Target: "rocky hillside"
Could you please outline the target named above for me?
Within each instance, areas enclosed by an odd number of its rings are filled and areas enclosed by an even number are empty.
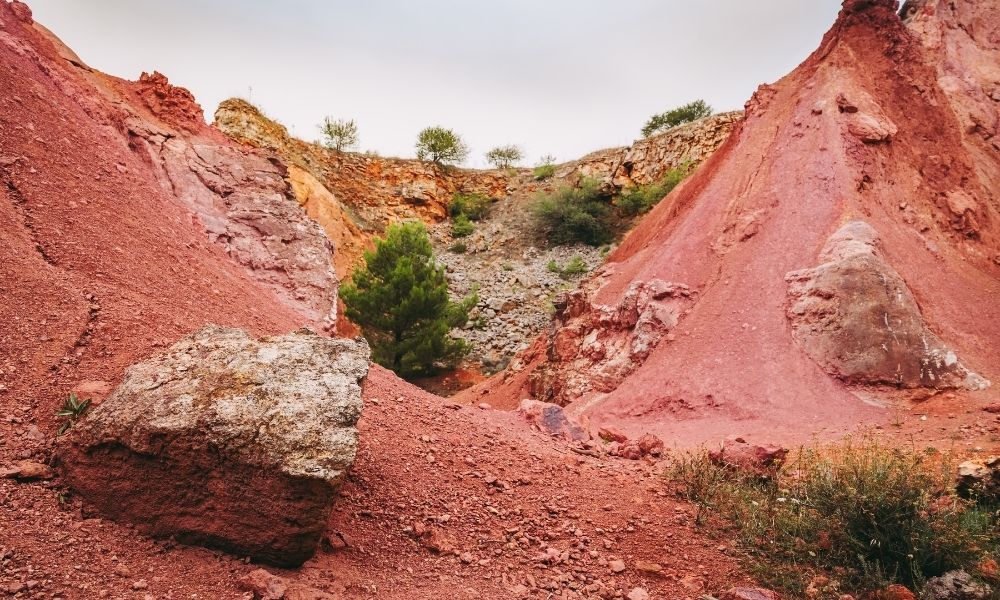
[[[472,312],[473,322],[459,334],[471,343],[470,365],[489,374],[503,367],[516,352],[524,348],[551,320],[553,299],[560,292],[575,288],[579,275],[567,278],[551,270],[550,265],[563,266],[578,257],[590,272],[602,263],[608,251],[583,245],[551,247],[544,238],[533,233],[529,207],[536,194],[552,192],[560,186],[576,184],[582,176],[600,179],[610,189],[623,189],[656,182],[669,170],[682,164],[699,164],[723,143],[742,113],[723,113],[636,142],[633,146],[607,149],[556,166],[555,175],[540,182],[529,169],[481,171],[439,166],[428,162],[338,151],[290,137],[285,127],[272,120],[244,100],[234,99],[223,102],[215,113],[216,125],[238,142],[278,153],[289,165],[289,178],[299,201],[322,226],[337,248],[335,260],[338,272],[347,274],[370,242],[389,223],[416,218],[429,225],[439,260],[447,266],[452,295],[458,300],[477,289],[481,304]],[[455,193],[483,195],[494,200],[490,215],[477,225],[475,233],[460,240],[453,237],[447,211]]]
[[[1000,307],[994,300],[1000,291],[1000,158],[998,142],[1000,65],[1000,7],[994,2],[910,2],[907,21],[902,23],[889,0],[849,0],[818,50],[784,80],[758,88],[730,139],[678,191],[656,207],[583,288],[557,299],[555,327],[516,358],[505,373],[465,396],[513,405],[526,396],[568,404],[574,413],[634,431],[656,422],[658,432],[675,440],[734,432],[789,436],[887,419],[898,402],[950,403],[974,409],[998,398]]]

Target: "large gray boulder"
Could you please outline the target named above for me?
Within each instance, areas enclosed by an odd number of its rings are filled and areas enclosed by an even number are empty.
[[[174,344],[164,353],[130,367],[116,391],[58,441],[59,469],[66,483],[104,516],[134,523],[151,536],[175,536],[183,542],[203,544],[277,565],[299,565],[312,555],[324,529],[335,492],[355,458],[358,436],[356,425],[362,410],[361,386],[369,367],[369,348],[365,342],[322,337],[306,331],[256,340],[237,329],[208,326]]]
[[[787,273],[789,304],[788,314],[794,335],[806,352],[830,374],[848,383],[866,385],[891,385],[909,389],[918,388],[944,389],[955,388],[978,390],[989,386],[990,382],[965,367],[954,352],[929,329],[911,292],[903,279],[885,259],[881,251],[877,232],[864,221],[852,221],[844,225],[828,239],[821,253],[819,266]]]

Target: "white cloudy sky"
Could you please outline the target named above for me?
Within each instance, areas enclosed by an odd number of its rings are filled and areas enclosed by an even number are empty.
[[[739,109],[759,84],[779,79],[813,51],[837,15],[839,0],[67,0],[28,0],[37,20],[54,31],[92,67],[132,80],[143,71],[160,70],[174,83],[190,88],[210,116],[221,99],[252,95],[251,100],[302,138],[314,139],[324,114],[355,119],[360,127],[361,148],[385,155],[412,156],[415,134],[426,125],[437,124],[456,129],[474,150],[468,165],[483,166],[482,152],[495,145],[514,142],[525,149],[529,163],[550,152],[562,162],[600,148],[631,143],[648,115],[702,97],[718,110]]]

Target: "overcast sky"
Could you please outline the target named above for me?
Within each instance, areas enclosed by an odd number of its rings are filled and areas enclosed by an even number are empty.
[[[530,163],[550,152],[563,162],[600,148],[630,144],[649,115],[701,97],[718,110],[740,109],[759,84],[779,79],[814,50],[835,19],[841,0],[219,0],[28,0],[38,21],[52,30],[94,68],[132,80],[143,71],[157,70],[193,92],[210,118],[219,102],[230,96],[247,97],[303,139],[316,139],[323,115],[356,119],[363,149],[386,155],[413,156],[416,132],[432,123],[456,129],[473,149],[468,166],[483,166],[482,152],[497,144],[514,143],[523,147]]]

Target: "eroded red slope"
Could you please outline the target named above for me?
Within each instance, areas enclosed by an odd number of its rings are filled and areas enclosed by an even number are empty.
[[[981,390],[915,385],[888,377],[879,385],[868,385],[822,367],[792,332],[788,274],[817,266],[826,241],[845,224],[862,220],[877,232],[881,257],[904,279],[921,311],[926,328],[951,348],[964,366],[988,380],[1000,381],[1000,238],[997,129],[1000,92],[997,2],[925,2],[907,25],[899,20],[890,1],[848,0],[837,22],[814,54],[782,81],[761,87],[747,106],[747,117],[726,143],[681,189],[660,204],[622,244],[586,291],[564,304],[551,335],[535,344],[505,375],[472,392],[509,406],[530,395],[567,403],[594,421],[615,423],[633,431],[652,429],[674,440],[697,442],[738,433],[792,439],[888,420],[891,411],[878,405],[904,398],[957,397],[974,407],[997,396],[997,385]],[[837,341],[821,328],[838,328],[852,297],[866,300],[870,291],[843,291],[836,307],[812,328]],[[892,333],[889,320],[850,334],[873,341]],[[918,368],[925,357],[912,355]]]

